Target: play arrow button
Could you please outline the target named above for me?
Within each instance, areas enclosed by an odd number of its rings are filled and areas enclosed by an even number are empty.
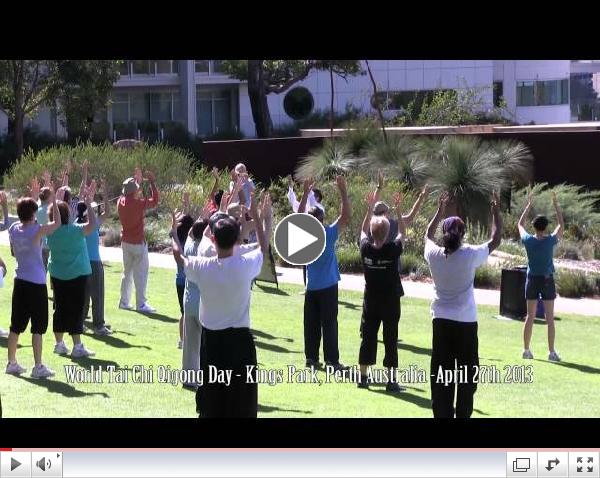
[[[11,457],[11,464],[10,466],[11,472],[15,470],[17,468],[22,465],[22,463],[18,461]]]
[[[294,265],[307,265],[318,259],[325,249],[325,230],[321,222],[313,216],[303,213],[295,213],[289,215],[279,222],[275,230],[274,241],[275,249],[284,261]]]
[[[295,254],[299,251],[309,246],[319,240],[319,238],[301,228],[297,226],[292,222],[288,222],[288,248],[287,252],[290,257]]]

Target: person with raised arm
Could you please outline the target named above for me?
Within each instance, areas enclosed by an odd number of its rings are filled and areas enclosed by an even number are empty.
[[[250,302],[252,281],[260,273],[264,254],[268,254],[270,234],[272,223],[272,208],[269,194],[265,195],[259,217],[257,199],[252,193],[250,210],[256,225],[256,232],[260,247],[244,253],[236,253],[236,244],[240,231],[239,224],[232,218],[223,218],[218,220],[209,234],[216,247],[217,255],[213,257],[185,257],[175,231],[177,222],[173,213],[173,253],[176,261],[184,266],[186,277],[197,284],[200,292],[200,318],[202,325],[201,358],[200,363],[206,379],[210,370],[231,371],[230,384],[203,382],[196,393],[197,407],[200,417],[213,418],[256,418],[258,406],[258,387],[256,381],[247,381],[247,373],[257,366],[255,344],[250,328]]]
[[[46,333],[48,325],[48,298],[46,272],[42,256],[42,239],[54,233],[60,225],[59,221],[50,220],[47,224],[41,225],[36,222],[36,214],[38,207],[36,200],[31,197],[19,198],[17,205],[17,214],[19,221],[12,224],[8,231],[11,251],[17,262],[13,290],[10,332],[8,338],[8,363],[6,369],[6,374],[20,375],[27,371],[17,361],[17,355],[19,336],[26,331],[28,325],[31,320],[32,345],[35,364],[31,372],[31,377],[36,379],[52,377],[55,373],[43,364],[42,357],[42,337]],[[54,217],[58,217],[58,206],[54,197],[51,206]]]
[[[0,226],[0,231],[8,229],[10,227],[10,223],[8,203],[8,196],[4,190],[0,190],[0,206],[2,210],[3,216],[3,222]]]
[[[293,212],[295,213],[304,211],[299,210],[300,203],[298,200],[294,191],[294,181],[292,175],[288,175],[288,193],[287,197]],[[319,189],[312,188],[309,193],[307,203],[308,207],[320,207],[325,213],[325,209],[322,203],[323,198],[322,193]]]
[[[358,384],[359,388],[368,388],[368,368],[376,363],[378,330],[382,323],[385,353],[383,364],[390,371],[385,391],[395,393],[403,390],[396,380],[396,370],[398,366],[398,327],[400,316],[401,283],[398,273],[398,262],[403,250],[406,228],[401,209],[402,196],[399,192],[394,196],[398,222],[398,228],[396,236],[392,242],[388,241],[390,223],[386,216],[374,216],[373,211],[378,195],[373,191],[367,195],[367,211],[362,224],[360,243],[360,251],[365,279],[365,284],[361,325],[361,341],[359,360],[361,379]],[[372,239],[367,238],[369,232]]]
[[[449,217],[443,220],[441,246],[436,243],[435,236],[438,224],[442,220],[449,197],[445,192],[440,197],[437,212],[429,224],[426,234],[424,256],[429,265],[434,285],[434,298],[431,305],[433,329],[431,365],[431,386],[433,414],[435,418],[468,418],[472,415],[474,395],[477,388],[475,376],[479,362],[477,311],[473,286],[476,269],[486,263],[489,256],[500,244],[502,228],[499,201],[495,191],[491,199],[492,221],[491,240],[480,245],[471,245],[463,243],[465,232],[465,224],[461,218],[456,216]],[[456,390],[456,407],[453,401]]]
[[[555,270],[553,260],[554,248],[562,237],[564,230],[564,222],[561,209],[558,204],[555,192],[552,192],[552,200],[556,215],[558,224],[551,234],[545,233],[550,222],[544,215],[538,215],[533,219],[532,224],[534,231],[533,235],[529,234],[525,227],[525,223],[532,206],[533,198],[531,190],[529,190],[526,206],[519,220],[518,225],[521,240],[525,247],[528,259],[528,265],[526,285],[527,317],[524,326],[523,334],[524,350],[522,355],[523,359],[534,359],[530,346],[538,301],[540,297],[544,302],[545,319],[547,324],[548,354],[548,361],[560,362],[561,358],[555,349],[555,336],[554,303],[556,296],[556,289],[554,277]]]
[[[104,276],[104,269],[99,250],[100,240],[100,228],[106,219],[110,214],[110,203],[108,195],[109,190],[106,182],[102,182],[102,194],[104,201],[104,207],[101,213],[98,212],[98,204],[92,201],[91,205],[97,218],[96,226],[90,234],[85,237],[92,272],[86,285],[83,313],[84,319],[88,316],[91,302],[92,313],[93,333],[98,336],[104,336],[111,335],[112,331],[109,325],[105,323],[104,306],[105,295]],[[76,223],[81,224],[87,222],[88,215],[87,204],[82,201],[78,203],[78,212]],[[92,180],[89,193],[93,201],[97,187],[96,182]]]
[[[73,348],[70,353],[72,358],[82,358],[96,355],[90,350],[86,349],[81,340],[81,335],[84,330],[84,306],[87,283],[92,272],[87,245],[85,238],[94,232],[97,226],[96,215],[92,206],[91,189],[85,189],[83,197],[87,208],[87,221],[83,223],[72,223],[69,219],[69,208],[66,202],[61,200],[61,193],[58,197],[57,207],[58,211],[53,211],[49,219],[58,222],[59,226],[53,233],[48,235],[48,245],[50,252],[48,267],[54,292],[54,304],[53,329],[56,341],[54,352],[59,355],[69,355],[69,350],[64,341],[64,333],[70,333],[73,343]]]
[[[117,203],[117,209],[121,226],[121,245],[123,256],[123,265],[124,269],[121,284],[121,290],[119,308],[127,310],[134,309],[130,304],[132,281],[135,286],[137,311],[145,313],[154,313],[155,309],[147,302],[146,293],[149,267],[148,248],[145,237],[144,224],[145,213],[147,209],[152,209],[157,207],[160,197],[154,173],[150,171],[146,171],[146,178],[150,185],[151,194],[149,198],[138,195],[141,187],[141,183],[144,179],[140,168],[136,168],[134,176],[123,181],[122,194]]]
[[[229,186],[229,192],[232,193],[238,181],[241,180],[241,188],[238,189],[232,199],[233,202],[237,202],[244,205],[249,209],[250,203],[250,195],[255,189],[255,185],[252,179],[249,178],[246,166],[242,163],[238,163],[232,171],[231,174],[232,179]]]
[[[317,368],[321,365],[319,359],[321,336],[323,337],[323,353],[326,366],[331,367],[334,371],[347,369],[339,360],[338,331],[338,284],[340,276],[335,247],[338,238],[350,221],[351,213],[345,178],[337,175],[336,182],[341,201],[341,209],[340,216],[331,224],[325,227],[326,244],[323,252],[319,258],[306,266],[307,272],[306,290],[304,304],[304,332],[306,367]],[[308,178],[304,183],[304,191],[299,207],[299,211],[305,211],[309,193],[315,182]],[[308,213],[324,223],[324,211],[317,206],[309,208]]]
[[[48,213],[49,205],[52,203],[54,194],[53,190],[53,186],[51,182],[51,177],[49,172],[45,170],[43,177],[44,181],[44,185],[39,191],[38,198],[39,198],[36,216],[38,224],[43,225],[48,223]],[[42,253],[44,264],[47,270],[49,254],[46,238],[43,238]]]

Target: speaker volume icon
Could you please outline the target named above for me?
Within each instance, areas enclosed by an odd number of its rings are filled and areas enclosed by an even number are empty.
[[[36,467],[42,470],[42,471],[46,471],[46,469],[50,469],[51,467],[51,460],[44,457],[41,458],[41,459],[36,462]]]

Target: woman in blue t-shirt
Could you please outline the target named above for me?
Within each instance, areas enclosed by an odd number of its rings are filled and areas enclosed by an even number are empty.
[[[69,351],[63,340],[64,333],[69,333],[72,337],[74,346],[71,352],[71,358],[81,358],[96,355],[91,351],[86,349],[81,341],[81,335],[83,331],[83,310],[86,285],[91,269],[85,237],[91,234],[96,229],[96,217],[91,204],[91,197],[86,189],[85,194],[85,202],[88,213],[88,222],[81,224],[70,223],[70,212],[68,204],[61,200],[57,202],[61,226],[47,238],[50,251],[48,267],[54,292],[54,303],[53,330],[55,334],[56,342],[54,352],[60,355],[68,355]],[[50,220],[54,221],[54,214],[52,210]]]
[[[558,225],[550,236],[546,232],[549,222],[545,216],[537,215],[532,222],[535,233],[532,235],[527,232],[524,225],[528,214],[532,206],[532,194],[530,190],[525,209],[519,220],[518,226],[521,240],[525,247],[528,259],[528,265],[526,285],[527,313],[523,334],[524,344],[523,359],[533,359],[533,355],[530,349],[530,345],[538,301],[540,297],[544,302],[545,317],[548,328],[548,343],[549,353],[548,360],[557,362],[561,360],[554,347],[555,341],[554,302],[556,295],[553,258],[554,247],[562,237],[564,229],[563,217],[554,192],[552,194],[552,200],[556,213]]]

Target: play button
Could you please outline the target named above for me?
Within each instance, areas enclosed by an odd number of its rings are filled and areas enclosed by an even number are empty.
[[[11,459],[10,468],[11,472],[18,468],[18,467],[22,465],[22,463],[15,459],[11,457]]]
[[[274,242],[275,248],[280,257],[285,261],[293,265],[306,265],[311,263],[318,259],[325,249],[325,230],[320,221],[313,216],[305,213],[295,213],[289,215],[279,222],[275,229]]]

